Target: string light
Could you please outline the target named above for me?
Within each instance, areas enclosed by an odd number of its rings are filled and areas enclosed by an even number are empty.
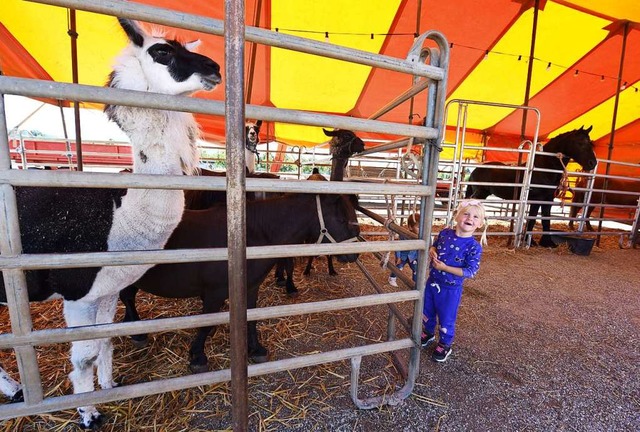
[[[336,35],[361,36],[368,36],[372,41],[376,35],[387,37],[388,36],[412,36],[414,40],[419,36],[415,33],[362,33],[340,32],[331,32]],[[471,46],[456,44],[461,47],[484,52],[483,60],[488,59],[490,53],[500,55],[515,57],[518,61],[522,61],[523,55],[489,50]],[[282,31],[296,33],[324,34],[325,41],[329,42],[329,31],[319,31],[296,29],[286,29],[277,27],[273,29],[277,32]],[[594,76],[600,76],[600,81],[604,82],[606,77],[613,80],[618,80],[618,77],[606,76],[602,74],[594,73],[586,71],[582,71],[583,74]],[[529,59],[547,63],[546,70],[550,71],[552,63],[535,57]],[[625,80],[621,86],[621,90],[627,89],[628,84]],[[580,73],[579,69],[575,69],[573,76],[577,77]],[[639,88],[632,85],[635,93],[639,93]],[[570,69],[569,67],[555,65],[565,70]],[[451,50],[454,46],[454,43],[450,42],[449,47]]]

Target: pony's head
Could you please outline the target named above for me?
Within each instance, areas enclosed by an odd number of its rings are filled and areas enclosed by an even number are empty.
[[[117,60],[107,86],[124,89],[154,92],[175,95],[188,95],[200,90],[212,90],[221,82],[220,67],[216,62],[207,57],[192,51],[199,45],[199,40],[182,44],[176,40],[169,40],[145,33],[135,21],[119,18],[119,23],[127,35],[130,42]]]
[[[329,194],[327,195],[319,195],[321,204],[321,209],[327,233],[337,242],[348,242],[357,241],[357,237],[360,233],[360,230],[356,215],[357,197],[354,195],[337,195]],[[358,256],[357,254],[346,254],[336,256],[340,262],[354,262]],[[329,241],[325,235],[323,242]]]
[[[363,151],[365,147],[364,142],[351,131],[342,129],[337,129],[330,131],[323,128],[323,132],[327,136],[333,137],[329,142],[330,146],[330,150],[333,158],[338,158],[345,159],[350,157],[354,154]]]
[[[544,147],[544,151],[562,152],[568,158],[572,159],[583,167],[584,170],[589,171],[593,170],[597,164],[597,159],[594,150],[594,144],[589,135],[592,129],[592,126],[586,129],[582,126],[581,128],[561,134],[549,141]]]

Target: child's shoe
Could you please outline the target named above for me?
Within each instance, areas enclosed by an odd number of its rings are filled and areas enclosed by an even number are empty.
[[[398,287],[397,280],[396,282],[396,277],[392,275],[393,276],[389,276],[388,281],[389,284],[394,287]]]
[[[425,348],[429,347],[431,344],[435,342],[435,335],[429,333],[425,331],[424,331],[421,336],[421,345],[424,349]]]
[[[436,361],[437,362],[445,362],[450,355],[452,351],[451,347],[450,346],[446,346],[440,343],[439,343],[435,349],[432,355],[432,360]]]

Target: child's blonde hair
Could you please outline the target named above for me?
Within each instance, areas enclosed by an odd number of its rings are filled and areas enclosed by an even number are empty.
[[[484,226],[483,232],[481,238],[481,243],[483,246],[487,246],[487,237],[486,233],[488,225],[486,218],[486,212],[484,207],[481,201],[471,199],[473,200],[464,200],[460,201],[457,207],[454,215],[453,220],[456,220],[459,214],[462,210],[467,208],[472,207],[476,208],[482,221],[481,229]]]

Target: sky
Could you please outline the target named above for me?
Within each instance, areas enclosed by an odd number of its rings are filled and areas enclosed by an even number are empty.
[[[8,132],[17,127],[22,131],[38,131],[48,138],[64,139],[65,138],[60,108],[50,104],[46,104],[36,100],[20,96],[10,95],[4,95]],[[128,142],[127,136],[118,128],[116,124],[108,120],[104,113],[100,110],[92,109],[80,109],[81,123],[81,133],[83,141],[109,141]],[[64,108],[67,133],[69,139],[75,139],[75,122],[73,108]]]

